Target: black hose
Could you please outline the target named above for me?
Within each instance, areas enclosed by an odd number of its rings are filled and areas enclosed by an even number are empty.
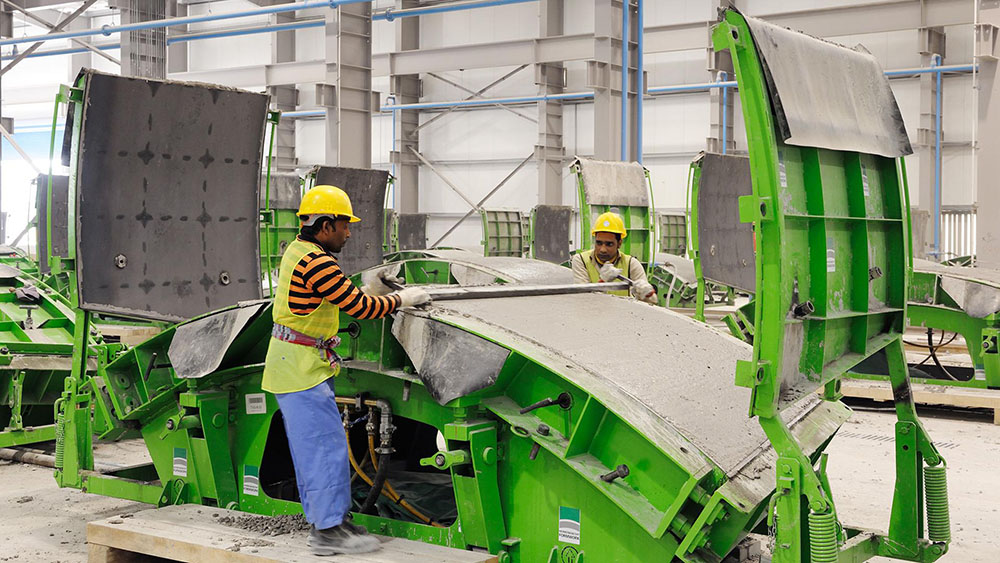
[[[930,355],[936,365],[943,373],[946,376],[953,381],[960,381],[952,375],[940,362],[936,354],[936,348],[933,343],[933,329],[928,327],[927,332],[928,346]]]
[[[376,514],[375,508],[376,502],[380,495],[387,476],[391,454],[386,453],[379,456],[379,466],[377,471],[373,480],[372,486],[364,503],[360,511],[363,514]]]

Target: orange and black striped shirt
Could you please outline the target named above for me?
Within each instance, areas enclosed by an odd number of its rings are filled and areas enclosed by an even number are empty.
[[[373,319],[383,317],[395,311],[401,304],[400,298],[396,295],[373,297],[362,292],[344,275],[336,260],[331,254],[318,250],[308,254],[301,259],[294,269],[290,283],[288,303],[292,314],[305,315],[311,313],[326,299],[352,317],[360,319]]]

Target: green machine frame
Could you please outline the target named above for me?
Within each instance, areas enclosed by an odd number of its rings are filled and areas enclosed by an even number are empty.
[[[775,536],[773,562],[778,563],[861,561],[877,555],[915,561],[934,561],[947,551],[950,538],[945,464],[917,417],[912,398],[902,339],[905,317],[910,249],[910,228],[903,161],[875,155],[784,144],[777,132],[764,67],[747,19],[735,10],[727,10],[712,34],[714,48],[731,52],[748,136],[753,195],[740,198],[740,219],[753,222],[757,238],[757,295],[753,360],[739,362],[737,384],[753,389],[750,414],[757,417],[779,456],[776,475],[777,489],[766,516]],[[828,401],[839,397],[839,380],[851,366],[876,353],[886,354],[889,363],[896,411],[896,481],[888,535],[860,533],[841,526],[825,471],[825,459],[816,467],[790,437],[785,408],[792,397],[822,388]]]
[[[623,242],[622,247],[623,252],[636,257],[648,268],[653,261],[654,246],[657,242],[654,215],[653,190],[648,170],[642,169],[648,191],[650,206],[639,206],[596,204],[588,200],[584,177],[579,160],[571,166],[577,178],[580,220],[580,250],[589,250],[593,244],[590,233],[592,220],[600,214],[609,211],[619,214],[623,219],[628,235]]]

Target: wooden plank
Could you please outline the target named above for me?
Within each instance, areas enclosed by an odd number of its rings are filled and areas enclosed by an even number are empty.
[[[108,559],[109,555],[116,550],[186,562],[209,561],[224,563],[279,561],[294,563],[301,561],[316,561],[306,543],[307,533],[301,532],[276,536],[265,536],[252,532],[219,524],[213,515],[238,517],[246,514],[228,510],[207,508],[195,505],[182,505],[142,511],[129,518],[114,517],[89,523],[87,527],[87,540],[96,551],[92,563],[104,561],[131,561],[127,559]],[[498,559],[492,555],[442,547],[404,539],[376,536],[382,543],[382,550],[369,554],[337,556],[337,562],[402,563],[416,560],[443,563],[495,563]],[[98,546],[109,549],[103,551]]]
[[[982,408],[993,409],[994,415],[994,423],[1000,425],[1000,390],[967,388],[952,386],[911,383],[914,402],[923,405],[939,405],[966,408]],[[888,381],[850,380],[846,379],[841,382],[841,392],[847,397],[863,398],[878,401],[893,401],[892,390]]]

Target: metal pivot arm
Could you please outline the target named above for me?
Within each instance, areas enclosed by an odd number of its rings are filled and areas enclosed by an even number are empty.
[[[902,345],[902,330],[905,323],[909,229],[905,179],[900,158],[910,147],[882,148],[861,130],[851,140],[822,138],[806,114],[795,114],[802,92],[819,86],[825,78],[810,74],[809,65],[787,65],[780,49],[767,50],[785,42],[805,59],[837,55],[853,61],[837,70],[879,90],[882,73],[869,57],[728,11],[713,31],[714,48],[731,52],[746,123],[753,193],[739,199],[740,220],[753,223],[757,241],[753,360],[738,364],[737,383],[752,389],[750,416],[756,416],[776,452],[776,490],[766,517],[774,534],[774,563],[808,563],[861,562],[878,555],[928,563],[946,552],[949,539],[945,465],[916,417]],[[888,536],[858,534],[841,528],[822,461],[817,469],[790,431],[793,407],[824,386],[826,400],[836,400],[838,380],[852,367],[873,354],[887,355],[897,410],[896,485]],[[848,88],[837,102],[849,107],[856,101],[879,107],[882,101]],[[787,115],[806,116],[789,126]]]

